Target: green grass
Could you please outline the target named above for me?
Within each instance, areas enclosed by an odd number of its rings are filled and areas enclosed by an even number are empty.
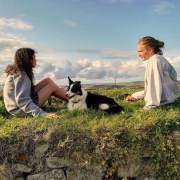
[[[143,163],[144,154],[148,151],[150,152],[151,162],[149,173],[159,179],[176,179],[180,176],[179,165],[180,156],[179,135],[178,136],[180,125],[180,97],[178,102],[157,108],[150,111],[145,111],[141,109],[144,105],[144,101],[142,100],[134,102],[126,102],[124,98],[128,95],[138,90],[137,89],[124,88],[120,89],[101,89],[93,91],[95,93],[107,95],[115,99],[119,104],[123,106],[125,110],[124,114],[109,115],[101,111],[89,110],[79,111],[81,110],[70,111],[72,112],[67,111],[66,104],[61,102],[58,100],[53,98],[51,107],[47,104],[44,110],[57,112],[59,117],[55,119],[41,118],[38,117],[20,118],[9,116],[4,107],[2,97],[0,100],[0,138],[3,143],[3,139],[8,140],[9,144],[14,146],[13,141],[18,142],[26,134],[30,137],[32,136],[41,135],[43,140],[51,144],[50,153],[55,149],[57,154],[60,156],[70,157],[78,162],[82,162],[86,161],[91,164],[99,164],[105,166],[107,169],[107,176],[110,177],[115,173],[119,164],[126,164],[129,160]],[[4,155],[0,155],[1,159]]]

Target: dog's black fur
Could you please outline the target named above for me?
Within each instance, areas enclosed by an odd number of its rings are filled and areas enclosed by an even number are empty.
[[[85,91],[81,86],[81,82],[79,81],[72,81],[68,76],[69,82],[69,86],[66,95],[68,98],[68,108],[69,110],[80,109],[84,109],[91,108],[104,111],[112,114],[113,113],[118,113],[123,112],[123,107],[119,105],[111,98],[106,96],[94,94],[90,92]]]

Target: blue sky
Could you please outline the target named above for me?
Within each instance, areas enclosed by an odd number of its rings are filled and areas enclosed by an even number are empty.
[[[138,80],[143,80],[144,76],[145,64],[142,63],[137,54],[137,43],[140,38],[147,35],[152,36],[165,42],[164,56],[171,62],[178,72],[178,79],[180,79],[180,25],[179,21],[180,17],[180,1],[178,0],[90,0],[0,0],[0,79],[0,83],[3,83],[5,75],[3,73],[4,69],[8,64],[12,64],[15,51],[21,47],[30,47],[36,49],[38,52],[37,56],[38,64],[34,71],[37,82],[43,78],[50,77],[55,80],[58,84],[67,84],[67,76],[80,80],[84,83],[101,83],[114,82],[115,76],[118,82],[122,82]]]

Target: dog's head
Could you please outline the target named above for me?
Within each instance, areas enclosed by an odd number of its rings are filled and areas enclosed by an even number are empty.
[[[69,84],[66,95],[67,96],[69,100],[73,98],[74,97],[78,96],[82,96],[83,95],[81,86],[81,82],[79,81],[73,81],[69,78],[71,77],[68,77],[69,83]]]

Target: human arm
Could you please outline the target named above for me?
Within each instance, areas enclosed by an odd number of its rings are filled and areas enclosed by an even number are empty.
[[[22,110],[27,114],[30,114],[34,116],[47,116],[48,114],[48,113],[42,110],[39,106],[35,104],[30,96],[31,92],[31,83],[27,75],[18,75],[14,77],[15,91],[15,99],[18,107]]]

